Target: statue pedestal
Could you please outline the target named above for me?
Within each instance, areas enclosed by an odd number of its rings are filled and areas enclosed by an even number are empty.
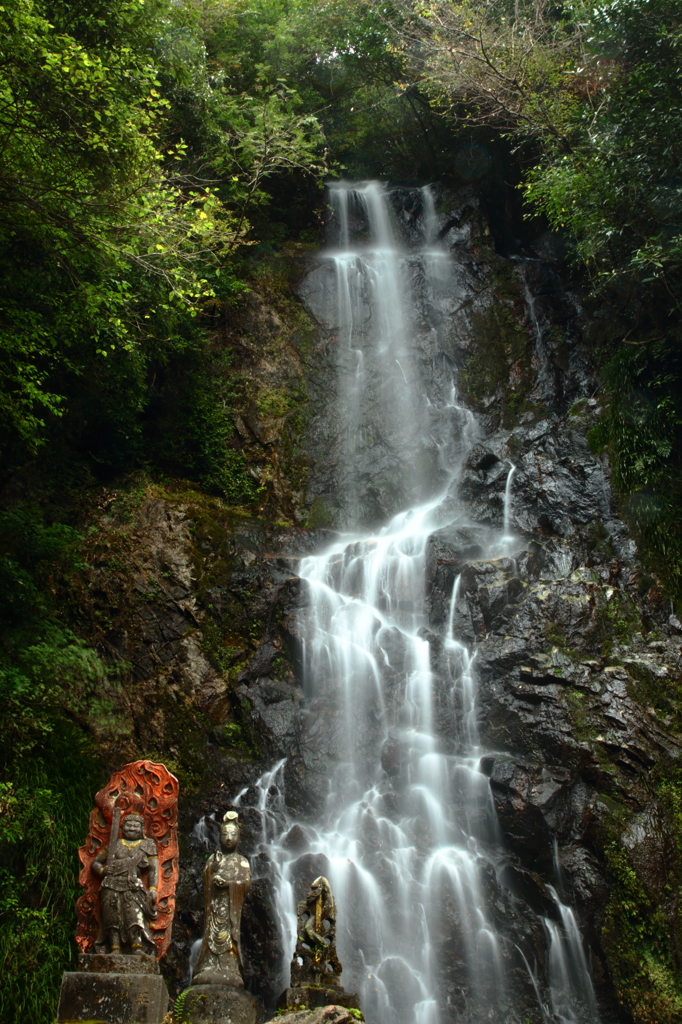
[[[63,973],[57,1020],[62,1024],[85,1021],[106,1024],[161,1024],[169,1008],[168,992],[154,957],[111,954],[81,954],[79,958],[79,971]]]
[[[244,990],[225,985],[211,984],[203,985],[199,984],[188,989],[184,995],[183,1010],[183,1018],[193,1024],[256,1024],[258,1017],[258,1003],[255,997]]]
[[[332,1005],[355,1009],[361,1009],[359,999],[356,994],[348,993],[340,986],[319,987],[313,986],[299,986],[286,988],[277,1000],[277,1010],[303,1007],[310,1009]]]

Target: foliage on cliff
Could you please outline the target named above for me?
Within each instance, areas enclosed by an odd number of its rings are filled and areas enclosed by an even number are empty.
[[[193,352],[206,351],[206,333],[220,306],[242,291],[238,260],[239,247],[250,241],[250,208],[265,201],[264,185],[275,173],[299,169],[318,174],[321,134],[315,117],[297,112],[297,95],[287,84],[256,75],[248,93],[209,67],[198,13],[159,0],[80,5],[28,3],[11,0],[0,9],[3,61],[0,76],[0,123],[4,127],[0,152],[0,262],[3,274],[3,311],[0,323],[0,412],[4,441],[3,462],[7,472],[59,430],[79,442],[86,433],[96,459],[116,465],[139,456],[144,445],[142,419],[150,401],[149,377]]]
[[[679,355],[682,336],[682,190],[679,176],[682,165],[682,33],[678,5],[667,0],[617,1],[593,12],[585,56],[586,72],[594,80],[589,104],[583,101],[573,120],[570,151],[558,153],[529,175],[527,195],[546,212],[553,226],[573,236],[576,255],[586,269],[595,292],[619,309],[628,329],[609,338],[603,350],[603,377],[607,406],[600,428],[592,435],[595,446],[607,445],[617,485],[624,499],[624,513],[638,535],[641,550],[666,580],[672,594],[679,597],[682,591],[682,461],[682,366]]]
[[[76,637],[57,613],[54,584],[58,574],[79,572],[75,544],[79,536],[69,527],[45,523],[39,515],[18,511],[0,515],[0,532],[3,542],[0,563],[0,723],[3,739],[0,767],[0,961],[4,985],[0,986],[0,1020],[51,1020],[60,973],[72,958],[73,907],[77,889],[75,850],[81,842],[93,785],[101,783],[101,772],[86,733],[73,722],[91,706],[94,716],[109,715],[112,707],[110,689],[115,685],[97,654]]]

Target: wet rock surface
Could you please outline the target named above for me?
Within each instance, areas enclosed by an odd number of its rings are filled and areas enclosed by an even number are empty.
[[[280,1024],[281,1021],[285,1024],[352,1024],[357,1020],[356,1016],[351,1015],[345,1007],[330,1004],[315,1010],[294,1011],[282,1014],[273,1019],[269,1024]]]

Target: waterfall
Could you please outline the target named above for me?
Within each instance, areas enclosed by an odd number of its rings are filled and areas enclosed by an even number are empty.
[[[346,990],[358,992],[369,1024],[445,1024],[449,1021],[516,1020],[507,961],[512,955],[540,990],[523,952],[520,961],[491,901],[497,871],[505,856],[479,738],[474,652],[456,635],[462,580],[455,576],[445,627],[435,634],[424,604],[429,541],[436,531],[470,526],[456,490],[462,466],[479,433],[474,416],[459,403],[452,364],[441,358],[438,330],[416,321],[417,296],[442,316],[461,302],[466,286],[445,249],[437,249],[435,211],[429,189],[423,190],[423,249],[410,250],[398,240],[386,191],[379,183],[337,183],[329,192],[338,245],[323,252],[314,271],[319,318],[335,334],[338,427],[337,470],[343,496],[339,514],[349,531],[321,553],[302,558],[299,571],[309,598],[300,618],[306,696],[314,729],[323,731],[326,765],[320,767],[320,806],[314,818],[298,824],[287,818],[282,761],[259,781],[257,801],[264,819],[261,849],[274,865],[278,906],[284,925],[284,989],[295,939],[294,897],[307,870],[330,878],[339,913],[337,942]],[[552,976],[550,1001],[559,1013],[571,996],[597,1020],[590,978],[579,957],[580,940],[572,913],[556,900],[562,924],[547,919]],[[497,555],[509,541],[512,466],[506,481],[503,530],[488,531],[487,556]],[[381,523],[368,511],[371,488],[386,492],[398,508]],[[441,994],[443,973],[453,977],[448,998]],[[373,443],[380,436],[384,446],[374,462]],[[426,379],[436,364],[447,368]]]
[[[510,462],[510,469],[508,473],[505,486],[504,501],[503,526],[505,540],[509,541],[514,539],[510,536],[511,518],[511,490],[512,480],[517,467]]]
[[[433,194],[429,186],[422,187],[421,191],[423,200],[424,212],[423,221],[424,227],[423,234],[425,246],[428,247],[435,244],[438,238],[439,226]]]
[[[577,923],[570,907],[563,905],[551,885],[550,889],[556,904],[560,923],[545,918],[545,923],[549,936],[550,1001],[554,1017],[563,1024],[580,1024],[584,1021],[597,1020],[597,1010],[588,967]]]

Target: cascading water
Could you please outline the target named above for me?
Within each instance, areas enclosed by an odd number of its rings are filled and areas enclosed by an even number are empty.
[[[475,418],[459,404],[452,369],[429,375],[441,354],[437,328],[416,324],[416,293],[440,315],[466,298],[466,286],[445,249],[437,247],[437,217],[431,194],[423,205],[423,246],[410,250],[396,241],[386,194],[380,184],[336,185],[329,190],[339,246],[322,255],[318,271],[325,283],[322,315],[336,330],[340,478],[345,492],[340,514],[351,532],[319,555],[302,558],[299,571],[309,598],[300,623],[306,696],[327,733],[326,797],[315,821],[288,821],[283,796],[284,762],[273,767],[257,786],[263,825],[261,849],[272,861],[285,943],[283,989],[295,940],[294,893],[305,869],[329,877],[339,909],[338,944],[346,990],[357,991],[370,1024],[444,1024],[448,1021],[517,1020],[504,952],[513,946],[491,904],[496,876],[505,860],[476,720],[475,655],[455,636],[461,577],[455,580],[445,629],[433,633],[424,603],[429,540],[437,530],[470,527],[457,486],[463,462],[478,438]],[[549,969],[545,1002],[560,1019],[595,1022],[598,1018],[574,916],[555,896],[558,913],[546,921]],[[367,494],[393,472],[393,502],[419,498],[381,527],[363,528],[373,518]],[[486,557],[505,557],[513,540],[510,521],[512,466],[507,477],[503,528],[485,535]],[[380,435],[384,455],[378,459],[375,480],[365,480],[356,465]],[[539,995],[541,987],[519,947],[517,961]],[[447,997],[441,979],[451,977]]]

